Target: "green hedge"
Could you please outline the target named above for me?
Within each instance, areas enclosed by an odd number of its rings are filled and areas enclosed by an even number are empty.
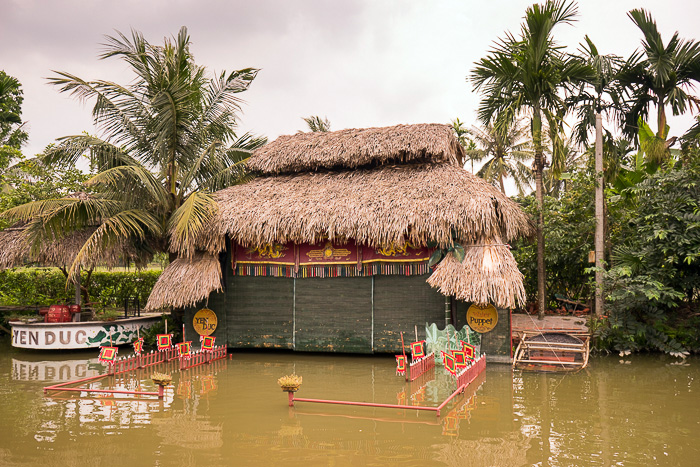
[[[74,289],[71,284],[66,289],[66,280],[61,271],[55,268],[34,268],[26,269],[0,271],[0,305],[25,306],[31,307],[38,306],[46,306],[67,301],[72,303],[74,299]],[[89,290],[91,302],[97,302],[103,307],[122,307],[125,299],[129,297],[138,297],[142,308],[162,270],[146,270],[137,272],[92,272]],[[88,276],[84,271],[82,277],[84,282]]]

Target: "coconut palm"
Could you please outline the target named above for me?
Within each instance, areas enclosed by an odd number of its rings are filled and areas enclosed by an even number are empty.
[[[573,138],[574,142],[585,147],[589,147],[591,130],[595,128],[596,117],[599,113],[608,120],[619,121],[625,114],[623,90],[618,79],[620,74],[627,71],[624,66],[626,62],[620,57],[612,54],[602,55],[589,37],[585,36],[585,43],[581,45],[579,50],[580,58],[592,68],[593,72],[592,78],[583,84],[577,93],[570,97],[570,105],[576,108],[577,121],[573,130]],[[606,140],[612,140],[613,136],[610,131],[603,129]]]
[[[505,192],[504,178],[512,178],[521,197],[529,187],[532,176],[531,166],[525,164],[524,162],[532,159],[533,155],[529,138],[529,128],[524,120],[516,120],[506,127],[489,124],[482,128],[474,127],[470,130],[476,144],[482,148],[475,150],[481,153],[481,159],[489,158],[477,173],[478,176],[499,187],[504,194]]]
[[[634,9],[627,14],[643,34],[642,53],[636,51],[627,61],[627,71],[620,76],[620,83],[629,89],[630,97],[630,109],[624,120],[624,132],[631,140],[637,135],[639,119],[647,120],[651,104],[655,104],[657,111],[657,136],[666,142],[668,137],[666,107],[670,106],[673,115],[680,115],[689,109],[693,104],[700,105],[698,98],[687,93],[700,80],[700,41],[679,39],[678,31],[674,33],[670,40],[665,44],[657,28],[656,23],[649,13],[642,9]]]
[[[322,118],[319,116],[310,116],[303,119],[311,132],[329,132],[331,127],[330,121],[326,118]]]
[[[189,255],[194,253],[181,246],[198,233],[217,209],[212,192],[240,181],[245,176],[244,162],[253,149],[263,144],[265,140],[247,135],[236,137],[235,127],[241,100],[236,96],[248,88],[259,70],[248,68],[209,78],[205,68],[194,64],[187,29],[183,27],[173,39],[165,39],[162,46],[152,45],[136,30],[130,39],[120,33],[114,37],[108,37],[101,59],[114,57],[123,59],[135,74],[135,80],[127,85],[101,80],[89,81],[65,72],[59,72],[49,82],[81,100],[94,100],[93,119],[102,136],[83,135],[64,137],[46,156],[46,162],[72,165],[86,153],[97,172],[87,183],[95,190],[89,197],[55,199],[30,203],[8,210],[4,215],[28,223],[29,240],[36,245],[47,237],[57,238],[88,226],[98,227],[81,248],[71,269],[71,275],[75,274],[81,263],[88,263],[103,251],[125,242],[150,251],[169,251]]]
[[[478,150],[474,141],[469,137],[470,131],[461,120],[457,118],[451,121],[452,129],[457,140],[464,150],[466,156],[457,155],[457,164],[464,168],[464,164],[466,163],[466,157],[468,157],[471,163],[471,172],[474,173],[474,161],[480,161],[483,157],[483,152]]]
[[[486,124],[493,122],[496,126],[505,124],[528,112],[530,116],[534,156],[534,173],[538,211],[537,228],[538,300],[539,317],[543,318],[546,297],[544,256],[543,173],[546,162],[543,147],[543,120],[548,121],[551,127],[561,126],[561,119],[566,110],[566,103],[561,94],[563,90],[570,89],[582,80],[591,77],[591,68],[567,54],[553,41],[552,32],[557,25],[573,23],[577,10],[575,3],[549,0],[542,5],[536,4],[527,8],[519,39],[509,33],[495,44],[488,56],[479,60],[471,73],[471,79],[475,90],[484,94],[478,110],[479,119]]]

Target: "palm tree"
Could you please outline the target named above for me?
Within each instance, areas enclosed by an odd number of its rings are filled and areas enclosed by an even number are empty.
[[[532,151],[530,150],[529,129],[523,120],[516,120],[506,127],[499,127],[489,124],[482,128],[473,127],[470,132],[474,139],[476,144],[482,148],[475,150],[481,153],[481,159],[490,157],[476,174],[494,185],[498,184],[502,192],[505,193],[504,178],[509,177],[513,179],[520,195],[524,195],[526,188],[530,188],[531,172],[531,167],[523,163],[532,158]]]
[[[36,244],[46,237],[57,238],[88,226],[98,226],[82,247],[71,268],[71,277],[75,275],[82,263],[88,263],[102,251],[125,242],[150,251],[171,251],[188,257],[194,253],[183,246],[187,239],[198,234],[217,209],[212,192],[240,181],[244,174],[244,162],[252,150],[266,141],[247,134],[239,138],[235,135],[236,113],[241,108],[237,94],[247,90],[259,70],[248,68],[210,78],[204,67],[196,65],[190,50],[190,39],[184,26],[173,40],[165,39],[163,46],[151,45],[138,31],[133,31],[131,40],[119,32],[116,37],[108,37],[102,59],[116,57],[125,60],[137,77],[129,86],[102,80],[88,81],[65,72],[59,72],[49,82],[81,100],[94,100],[93,119],[103,136],[80,135],[61,138],[60,143],[47,153],[46,162],[72,165],[86,153],[98,173],[86,182],[95,189],[93,196],[32,202],[6,211],[3,215],[30,223],[30,241]]]
[[[591,76],[589,67],[568,55],[553,40],[552,31],[558,24],[571,24],[577,12],[575,3],[549,0],[542,5],[536,4],[527,8],[519,39],[509,33],[497,42],[488,56],[479,60],[470,74],[474,89],[485,94],[478,111],[479,119],[486,124],[494,122],[497,127],[511,121],[528,112],[531,118],[531,127],[534,150],[534,173],[538,211],[537,228],[538,308],[539,317],[543,319],[546,298],[544,253],[543,174],[545,163],[542,131],[544,118],[553,127],[560,127],[562,115],[566,112],[566,105],[560,91],[573,88],[577,83]]]
[[[475,142],[470,137],[469,139],[470,130],[464,126],[466,124],[457,118],[451,121],[452,129],[458,142],[465,151],[465,156],[469,157],[471,164],[471,172],[474,173],[474,161],[480,161],[483,157],[483,153],[477,150]],[[459,154],[457,162],[463,169],[466,161]]]
[[[28,137],[21,119],[21,107],[23,100],[21,85],[17,79],[0,70],[0,148],[7,145],[11,148],[18,149],[27,141]]]
[[[310,116],[303,119],[311,132],[329,132],[331,127],[330,121],[326,118],[322,118],[319,116]]]
[[[655,21],[648,12],[642,9],[634,9],[627,14],[641,31],[644,37],[642,41],[643,55],[636,51],[627,61],[627,71],[621,74],[620,81],[630,92],[630,109],[624,120],[624,132],[632,140],[637,134],[638,119],[647,120],[651,104],[657,107],[657,137],[667,141],[667,127],[666,106],[670,105],[673,115],[680,115],[694,105],[700,105],[698,98],[687,93],[695,83],[700,81],[700,43],[694,40],[679,39],[678,31],[674,33],[668,43],[664,44]]]

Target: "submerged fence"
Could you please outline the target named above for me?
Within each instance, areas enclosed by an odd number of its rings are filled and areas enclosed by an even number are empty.
[[[432,352],[424,357],[423,357],[412,362],[409,366],[409,370],[407,380],[411,382],[419,378],[423,374],[427,371],[435,367],[435,361],[433,352]]]
[[[201,350],[193,352],[187,356],[180,356],[176,347],[160,351],[153,351],[140,355],[134,355],[117,359],[114,363],[109,365],[109,369],[108,374],[118,374],[158,364],[175,360],[179,360],[179,369],[182,370],[223,358],[227,355],[227,349],[225,345],[213,347],[213,350]]]
[[[483,354],[475,361],[466,367],[456,375],[457,385],[457,389],[441,404],[437,408],[437,415],[440,416],[440,412],[445,406],[448,403],[458,394],[463,392],[466,387],[480,374],[484,371],[486,364],[485,355]]]
[[[159,392],[152,392],[132,390],[114,390],[84,387],[68,387],[75,384],[90,382],[110,376],[114,376],[177,360],[179,370],[184,370],[225,358],[227,354],[227,346],[216,346],[211,350],[200,350],[192,353],[188,356],[180,356],[176,348],[169,349],[121,358],[110,364],[106,374],[66,382],[44,387],[44,395],[49,391],[98,393],[107,394],[125,394],[145,396],[154,396],[163,397],[163,387],[159,386]]]
[[[293,391],[288,391],[289,399],[289,406],[293,406],[295,402],[304,402],[330,404],[373,407],[378,408],[410,409],[421,411],[434,411],[439,418],[441,411],[454,397],[463,392],[470,383],[479,375],[484,372],[486,365],[485,355],[483,355],[456,375],[457,389],[443,402],[437,407],[433,407],[414,405],[408,405],[388,404],[348,401],[319,399],[301,398],[295,397]],[[429,365],[428,360],[426,360],[425,366]],[[417,374],[416,379],[421,375]],[[424,372],[430,369],[426,368]]]

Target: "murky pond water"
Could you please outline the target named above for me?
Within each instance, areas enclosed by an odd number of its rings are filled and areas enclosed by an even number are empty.
[[[442,372],[408,385],[396,375],[392,356],[351,356],[279,353],[234,353],[232,359],[173,374],[173,386],[163,403],[105,398],[78,398],[65,394],[45,398],[42,388],[55,382],[90,376],[102,371],[94,352],[51,355],[13,350],[4,339],[0,343],[0,466],[113,466],[334,465],[446,465],[450,466],[589,465],[699,465],[700,449],[700,359],[690,359],[684,366],[660,356],[607,357],[593,359],[588,369],[576,374],[561,375],[512,372],[508,366],[491,364],[469,391],[449,405],[440,420],[431,412],[299,403],[292,409],[277,384],[277,377],[294,372],[305,378],[298,397],[337,399],[397,404],[438,405],[450,392],[452,382]],[[103,383],[154,390],[147,378],[152,369],[137,375]]]

